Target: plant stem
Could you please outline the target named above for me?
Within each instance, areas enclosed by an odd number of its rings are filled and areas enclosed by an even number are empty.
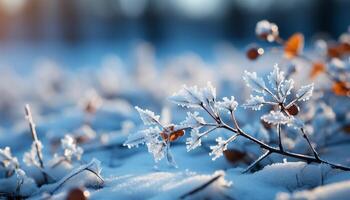
[[[200,191],[204,189],[213,183],[221,177],[223,176],[220,174],[216,176],[210,179],[210,180],[196,188],[186,193],[181,196],[180,195],[180,199],[184,199],[194,194],[199,192]]]
[[[35,124],[33,120],[31,110],[29,105],[27,103],[25,106],[25,114],[27,121],[28,119],[31,134],[32,136],[33,142],[35,146],[37,155],[39,161],[40,167],[43,171],[44,170],[44,166],[43,161],[42,154],[41,150],[39,146],[39,142],[36,131],[35,126]],[[45,172],[43,172],[44,180],[45,184],[46,183],[48,182],[48,178]]]
[[[281,125],[279,122],[277,125],[278,138],[279,142],[279,146],[280,150],[284,151],[283,150],[283,148],[281,134]]]
[[[261,161],[269,155],[270,155],[271,152],[269,150],[267,151],[256,160],[245,169],[242,173],[246,173],[250,171],[252,169]]]

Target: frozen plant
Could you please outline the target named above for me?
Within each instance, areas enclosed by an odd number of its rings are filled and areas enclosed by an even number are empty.
[[[149,151],[153,153],[156,161],[160,160],[168,154],[171,140],[173,141],[184,134],[185,130],[190,129],[190,137],[186,140],[187,150],[189,151],[201,145],[201,139],[213,131],[220,128],[232,132],[232,136],[227,139],[217,138],[217,145],[210,147],[211,151],[209,154],[214,160],[223,155],[223,152],[227,149],[227,145],[239,137],[243,137],[261,147],[265,152],[244,171],[249,171],[265,158],[272,154],[278,154],[306,161],[330,165],[333,168],[345,170],[350,170],[348,167],[332,163],[322,159],[312,145],[310,140],[304,129],[304,123],[295,116],[299,113],[299,109],[298,103],[309,100],[312,96],[314,85],[311,84],[300,87],[293,96],[294,82],[292,79],[286,79],[284,74],[276,64],[273,70],[267,77],[268,83],[265,82],[263,78],[259,77],[256,72],[251,72],[245,71],[243,78],[247,85],[254,92],[243,106],[245,108],[250,108],[253,110],[260,110],[262,106],[269,105],[275,109],[261,117],[262,120],[276,127],[279,138],[279,146],[275,147],[268,144],[241,129],[234,114],[239,104],[233,96],[229,98],[225,97],[221,100],[217,100],[216,95],[216,90],[209,82],[206,87],[200,88],[196,86],[190,87],[184,86],[181,90],[170,97],[171,101],[183,107],[203,111],[208,114],[212,122],[208,122],[197,112],[188,112],[187,117],[183,122],[178,125],[164,125],[159,122],[160,116],[156,115],[151,111],[141,109],[136,107],[145,125],[151,127],[134,134],[130,135],[125,144],[131,147],[144,143],[148,146]],[[283,147],[282,143],[281,130],[284,125],[293,127],[299,130],[312,151],[312,156],[286,151]],[[226,111],[230,116],[233,126],[224,122],[220,111]],[[174,160],[171,157],[170,164]]]
[[[0,164],[1,162],[0,169],[1,177],[8,177],[12,176],[15,171],[19,166],[19,163],[16,157],[13,157],[12,155],[9,147],[5,147],[4,149],[0,149]]]
[[[80,160],[83,153],[83,149],[81,147],[77,146],[75,139],[70,135],[67,134],[62,140],[61,138],[61,144],[62,148],[64,151],[64,156],[66,160],[70,162],[73,159]]]
[[[30,106],[27,104],[25,107],[25,114],[27,121],[28,119],[29,126],[33,141],[30,151],[25,153],[23,159],[26,164],[30,166],[31,165],[38,167],[42,171],[44,179],[44,183],[48,183],[48,178],[46,173],[44,171],[44,167],[42,151],[43,146],[39,139],[38,139],[36,131],[35,124],[32,117]]]

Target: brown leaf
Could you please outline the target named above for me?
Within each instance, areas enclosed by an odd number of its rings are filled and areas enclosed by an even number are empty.
[[[302,52],[304,45],[304,38],[303,34],[299,33],[295,33],[285,42],[284,47],[284,53],[285,57],[289,59],[293,58],[297,56]]]
[[[245,161],[247,154],[243,152],[237,150],[229,149],[223,152],[225,157],[229,162],[233,163],[237,163],[243,161]]]
[[[342,43],[335,45],[331,46],[327,49],[327,53],[330,58],[340,58],[346,55],[350,54],[350,44],[346,43]]]
[[[326,71],[326,67],[324,63],[322,62],[314,62],[312,66],[312,68],[310,74],[310,78],[314,79],[315,78],[320,74]]]
[[[336,95],[341,96],[349,96],[350,94],[350,84],[345,82],[339,81],[340,82],[335,82],[332,87],[332,90]]]
[[[295,103],[293,104],[286,109],[289,114],[294,116],[298,114],[300,110],[300,108]]]

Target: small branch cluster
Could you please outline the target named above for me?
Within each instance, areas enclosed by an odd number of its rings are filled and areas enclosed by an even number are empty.
[[[323,163],[328,164],[334,168],[345,170],[350,170],[350,168],[343,166],[331,163],[320,158],[317,152],[313,146],[304,128],[304,124],[300,119],[296,118],[300,108],[297,104],[303,101],[307,101],[312,96],[314,85],[312,84],[303,86],[296,91],[294,97],[291,90],[294,89],[294,81],[285,77],[284,72],[280,71],[279,67],[275,65],[273,71],[267,76],[268,84],[254,72],[245,71],[243,78],[247,85],[254,92],[242,107],[254,110],[259,110],[266,105],[271,105],[274,109],[260,117],[262,120],[276,127],[279,138],[279,146],[275,147],[265,143],[245,132],[241,129],[235,116],[235,111],[238,107],[238,103],[232,95],[230,98],[225,97],[221,100],[217,100],[216,95],[216,90],[210,83],[205,87],[201,88],[184,86],[181,90],[170,97],[171,101],[183,107],[204,111],[211,118],[211,122],[207,122],[198,112],[188,112],[185,120],[178,125],[171,124],[167,125],[161,124],[159,120],[161,116],[155,115],[152,111],[139,109],[141,108],[136,107],[144,123],[148,128],[130,136],[125,143],[128,147],[133,147],[143,143],[147,145],[148,149],[153,155],[157,162],[166,156],[169,163],[175,165],[173,157],[170,153],[170,143],[183,135],[185,130],[190,130],[190,136],[186,141],[187,150],[190,151],[201,145],[201,139],[217,129],[223,129],[232,132],[232,136],[227,139],[220,137],[216,139],[217,144],[210,147],[211,151],[209,154],[214,160],[220,157],[227,148],[228,144],[232,142],[239,137],[243,137],[260,146],[265,152],[244,171],[246,172],[253,168],[262,160],[274,153],[303,160],[309,162]],[[298,129],[309,146],[314,156],[294,153],[284,150],[281,133],[282,129],[285,125]],[[221,111],[225,111],[231,116],[232,126],[223,121],[222,115]]]

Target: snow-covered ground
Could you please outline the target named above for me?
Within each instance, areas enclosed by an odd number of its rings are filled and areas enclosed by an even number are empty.
[[[254,62],[247,60],[243,53],[226,44],[219,45],[216,52],[216,57],[210,64],[194,53],[183,54],[169,59],[157,60],[150,44],[140,44],[134,52],[135,61],[134,66],[128,67],[117,55],[109,55],[101,59],[101,64],[94,68],[64,69],[51,59],[42,59],[27,73],[20,73],[9,67],[2,67],[0,77],[0,148],[10,147],[12,156],[8,151],[2,152],[1,162],[0,193],[20,194],[31,199],[66,199],[71,188],[82,187],[85,195],[92,199],[276,199],[347,199],[350,192],[350,172],[334,169],[326,164],[307,163],[287,157],[273,154],[261,163],[254,172],[241,174],[243,170],[263,152],[259,147],[240,138],[229,144],[228,149],[233,152],[231,156],[227,154],[213,161],[209,154],[217,136],[227,138],[233,134],[228,131],[218,129],[202,140],[202,145],[188,153],[186,147],[186,138],[190,136],[188,132],[170,145],[177,167],[170,166],[163,160],[155,164],[152,156],[143,145],[130,149],[124,145],[129,135],[145,128],[134,106],[150,109],[162,115],[164,121],[170,121],[177,124],[185,119],[187,110],[170,103],[167,98],[181,88],[183,84],[205,86],[209,80],[216,88],[218,98],[234,95],[239,104],[243,104],[250,94],[242,78],[244,70],[255,71],[265,76],[272,70],[275,63],[279,63],[281,70],[288,71],[293,63],[298,71],[292,75],[296,89],[313,81],[315,86],[314,94],[310,101],[301,103],[301,117],[306,124],[306,128],[314,145],[323,159],[348,166],[350,166],[350,141],[349,130],[344,127],[350,123],[350,102],[348,97],[329,96],[318,91],[325,88],[329,90],[329,82],[323,75],[314,80],[308,78],[310,64],[300,58],[290,62],[281,57],[282,52],[271,51]],[[261,115],[269,110],[251,111],[239,106],[236,111],[236,117],[243,130],[274,146],[278,145],[276,131],[265,127],[260,122]],[[30,104],[39,139],[43,146],[42,154],[45,170],[40,169],[35,149],[31,151],[32,137],[25,115],[24,104]],[[283,135],[285,148],[299,153],[312,155],[304,139],[293,128],[286,128]],[[43,184],[46,173],[49,184]],[[309,53],[309,57],[315,57],[314,53]]]

